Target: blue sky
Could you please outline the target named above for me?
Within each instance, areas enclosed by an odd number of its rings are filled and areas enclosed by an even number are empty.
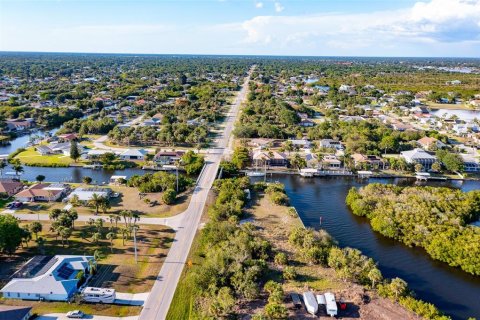
[[[298,55],[395,56],[447,56],[480,57],[480,0],[425,0],[421,1],[401,0],[177,0],[166,1],[162,0],[38,0],[34,1],[14,0],[0,0],[0,51],[104,52],[135,53],[226,54]]]

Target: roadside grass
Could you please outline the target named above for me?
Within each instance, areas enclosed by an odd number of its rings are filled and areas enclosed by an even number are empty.
[[[192,267],[185,266],[179,281],[166,318],[170,320],[187,319],[195,318],[194,309],[193,307],[195,302],[195,287],[191,277],[191,269],[197,265],[201,264],[203,259],[198,255],[199,247],[199,235],[198,232],[194,239],[187,261],[191,261]]]
[[[16,156],[15,159],[19,159],[22,164],[27,165],[35,165],[39,166],[43,165],[48,166],[56,166],[54,165],[63,166],[68,166],[72,164],[81,164],[85,162],[80,159],[76,162],[69,157],[62,154],[50,155],[40,155],[36,150],[35,152],[34,147],[30,147]]]
[[[4,208],[6,204],[14,200],[14,198],[10,197],[5,199],[0,199],[0,208]]]
[[[142,225],[137,234],[138,263],[135,263],[133,239],[126,240],[124,246],[120,234],[114,224],[105,223],[104,233],[111,231],[110,227],[117,231],[117,239],[113,240],[113,247],[110,246],[110,241],[102,239],[96,243],[90,238],[94,229],[78,221],[75,226],[75,231],[63,246],[60,237],[55,240],[55,234],[49,231],[50,222],[42,222],[43,231],[38,235],[47,240],[42,254],[53,255],[57,254],[92,255],[98,249],[102,258],[99,262],[99,270],[90,283],[92,285],[113,288],[118,292],[141,293],[150,291],[173,241],[174,231],[168,227],[160,226]],[[106,305],[100,305],[80,303],[25,301],[10,299],[0,299],[0,304],[13,305],[30,305],[34,307],[33,311],[40,314],[47,313],[62,313],[77,309],[81,310],[88,314],[93,314],[113,316],[127,316],[139,314],[141,307]],[[13,257],[0,255],[2,262],[2,270],[0,274],[0,285],[4,285],[12,274],[24,263],[33,256],[41,253],[35,241],[35,235],[32,235],[33,239],[28,243],[28,247],[20,248]],[[81,232],[90,229],[89,237],[82,239]],[[123,227],[123,222],[118,222],[118,228]],[[29,224],[23,221],[22,225]]]

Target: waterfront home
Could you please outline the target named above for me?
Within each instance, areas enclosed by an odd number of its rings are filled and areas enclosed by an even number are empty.
[[[416,149],[401,152],[401,157],[405,159],[405,161],[409,164],[420,164],[422,165],[424,170],[428,170],[431,168],[432,164],[436,162],[437,160],[436,156],[432,155],[424,150],[420,148],[416,148]]]
[[[66,156],[70,156],[71,142],[53,142],[47,145],[39,145],[35,147],[35,149],[39,154],[44,155],[62,154]],[[81,155],[82,154],[86,152],[86,151],[85,147],[77,143],[77,147]]]
[[[460,154],[461,157],[464,163],[464,171],[467,172],[479,172],[480,170],[480,162],[478,158],[471,154]]]
[[[120,158],[123,160],[145,160],[145,158],[148,152],[146,150],[142,149],[128,149],[121,153],[120,154]]]
[[[110,188],[95,187],[91,187],[89,188],[77,188],[71,192],[67,198],[66,199],[67,201],[71,200],[74,196],[78,197],[78,200],[85,203],[89,201],[93,198],[95,193],[98,197],[102,197],[108,199],[112,196],[113,192]]]
[[[321,161],[321,167],[322,169],[333,170],[337,170],[341,168],[342,164],[342,162],[334,155],[324,155]]]
[[[24,185],[23,183],[17,180],[10,179],[6,179],[4,180],[0,180],[0,192],[9,196],[12,196],[19,192],[23,189]]]
[[[49,202],[53,201],[57,201],[67,194],[70,189],[69,185],[63,184],[57,183],[59,184],[38,183],[30,187],[19,192],[14,196],[17,201],[24,202],[32,202],[45,201]]]
[[[127,180],[127,176],[119,175],[112,175],[109,180],[109,184],[114,185],[120,185],[126,182]]]
[[[331,139],[322,139],[321,141],[320,139],[319,146],[320,148],[324,148],[338,150],[344,150],[344,148],[340,141]]]
[[[76,140],[78,140],[78,136],[76,134],[72,133],[67,133],[69,134],[63,134],[58,136],[59,141],[62,142],[70,142]]]
[[[431,150],[433,151],[437,149],[441,149],[447,146],[445,144],[437,139],[432,137],[424,137],[418,140],[417,139],[417,144],[422,148],[426,150]]]
[[[158,165],[171,165],[177,163],[185,153],[184,151],[160,151],[155,155],[154,160]]]
[[[354,166],[357,168],[371,168],[375,169],[382,168],[385,164],[383,160],[378,156],[374,155],[366,155],[358,153],[356,153],[352,155],[352,159],[354,160]]]
[[[30,129],[34,126],[34,120],[30,118],[26,119],[9,119],[5,121],[7,126],[8,130],[13,131],[24,131]]]
[[[33,317],[32,316],[32,312],[31,314],[32,307],[24,306],[16,306],[0,305],[0,320],[28,320]]]
[[[36,300],[59,301],[70,301],[77,292],[82,280],[89,275],[91,266],[96,264],[95,260],[93,256],[57,255],[55,256],[36,256],[31,259],[16,272],[8,283],[0,290],[4,298],[11,299]]]
[[[284,153],[273,151],[266,152],[264,151],[255,151],[252,158],[253,160],[253,164],[260,167],[262,166],[283,167],[287,167],[289,163],[288,158]]]

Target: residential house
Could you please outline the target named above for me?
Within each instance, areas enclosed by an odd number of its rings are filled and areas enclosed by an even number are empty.
[[[9,195],[7,196],[12,196],[19,192],[23,189],[24,185],[24,184],[17,180],[10,179],[6,179],[4,180],[0,180],[0,193],[3,193]]]
[[[298,124],[303,127],[312,127],[316,125],[316,123],[309,119],[301,119],[299,123]]]
[[[29,118],[30,119],[10,119],[6,120],[6,123],[8,130],[13,131],[24,131],[30,129],[34,126],[34,122],[33,119]]]
[[[63,134],[58,136],[60,142],[72,142],[70,141],[78,140],[78,136],[76,134],[72,133],[67,133],[69,134]]]
[[[66,156],[70,156],[71,142],[53,142],[47,145],[39,145],[35,147],[36,151],[42,155],[62,154]],[[77,147],[81,155],[82,154],[86,152],[86,151],[85,147],[77,143]]]
[[[160,151],[155,155],[154,160],[158,165],[171,165],[177,163],[185,153],[184,151]]]
[[[264,151],[255,151],[252,158],[253,160],[253,164],[256,166],[283,167],[287,167],[289,163],[288,158],[284,153],[273,151],[268,152]]]
[[[446,144],[445,144],[437,139],[432,137],[424,137],[418,140],[417,139],[417,144],[422,148],[426,150],[432,150],[432,151],[446,147]]]
[[[39,183],[30,187],[19,192],[14,196],[17,201],[26,202],[30,202],[45,201],[49,202],[53,201],[57,201],[67,194],[70,189],[69,185],[59,184],[55,184]]]
[[[287,141],[290,141],[295,148],[302,148],[307,149],[311,147],[311,142],[305,139],[291,139]]]
[[[401,157],[405,159],[405,161],[409,164],[417,164],[417,163],[422,165],[424,170],[428,170],[431,169],[432,164],[436,162],[437,160],[436,156],[434,156],[424,150],[420,148],[415,148],[417,149],[406,151],[401,152]]]
[[[31,314],[32,307],[24,306],[16,306],[0,305],[0,320],[29,320],[32,316],[32,312]]]
[[[331,139],[322,139],[321,141],[320,139],[319,146],[320,148],[324,148],[337,150],[339,151],[344,150],[344,148],[340,141]]]
[[[257,147],[262,149],[265,148],[274,147],[279,144],[278,143],[276,140],[263,138],[253,138],[248,141],[248,145],[253,147]]]
[[[464,163],[464,171],[467,172],[479,172],[480,170],[480,163],[478,157],[476,157],[471,154],[460,154],[461,157]]]
[[[120,154],[120,158],[123,160],[145,160],[145,158],[148,153],[146,150],[142,149],[128,149],[126,150]]]
[[[98,197],[102,197],[108,199],[113,195],[113,193],[112,189],[108,188],[96,187],[91,187],[89,188],[77,188],[72,191],[64,201],[66,201],[65,202],[70,200],[74,197],[78,197],[78,200],[85,203],[91,200],[94,196],[94,194],[98,196]]]
[[[321,167],[322,169],[333,170],[337,170],[341,168],[342,166],[342,161],[341,161],[334,155],[324,155],[321,161]]]
[[[79,284],[81,280],[89,275],[91,266],[96,264],[95,260],[93,256],[57,255],[55,256],[36,256],[31,259],[16,272],[8,283],[0,290],[4,298],[11,299],[34,300],[61,301],[70,301],[78,291]]]
[[[357,168],[368,168],[375,169],[384,168],[382,167],[386,164],[379,156],[373,155],[366,155],[358,153],[352,155],[352,159],[354,160],[354,166]]]

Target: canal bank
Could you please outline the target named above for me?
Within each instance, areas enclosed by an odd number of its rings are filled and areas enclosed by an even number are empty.
[[[391,278],[400,277],[407,281],[410,288],[415,291],[417,298],[433,303],[441,310],[455,319],[466,319],[470,317],[480,318],[480,307],[478,303],[480,294],[480,279],[443,263],[432,259],[421,248],[411,248],[373,232],[367,220],[353,215],[348,209],[345,203],[345,198],[350,187],[360,187],[368,184],[369,180],[361,180],[354,178],[325,178],[307,179],[291,175],[274,175],[272,180],[269,175],[268,181],[277,181],[284,184],[292,206],[296,208],[305,225],[316,229],[323,228],[327,231],[338,241],[340,246],[344,247],[348,246],[360,249],[363,253],[377,261],[384,276]],[[480,182],[474,181],[436,181],[421,184],[453,187],[468,191],[480,188]],[[400,179],[374,179],[373,182],[386,183],[393,183],[399,185],[411,185],[416,182],[411,179]]]

